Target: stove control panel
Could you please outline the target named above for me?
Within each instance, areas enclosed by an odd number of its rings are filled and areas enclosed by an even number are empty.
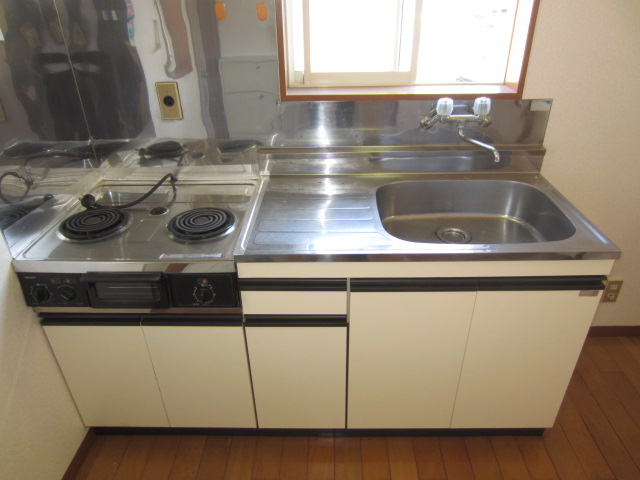
[[[171,274],[143,272],[121,273],[109,273],[66,274],[46,273],[18,273],[23,292],[27,305],[34,307],[144,308],[154,308],[158,309],[175,307],[184,308],[236,308],[240,306],[236,273]]]
[[[80,274],[22,273],[18,274],[27,305],[32,306],[75,307],[84,307],[89,306],[88,298],[83,294],[79,285],[80,281]]]
[[[186,274],[170,275],[169,281],[173,295],[173,306],[178,307],[239,307],[239,299],[236,274],[230,273],[219,273],[217,274]]]

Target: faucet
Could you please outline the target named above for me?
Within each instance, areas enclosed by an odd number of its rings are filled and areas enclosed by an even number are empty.
[[[473,107],[473,114],[453,114],[454,107],[453,100],[449,98],[442,98],[438,100],[435,110],[433,110],[426,116],[421,119],[420,126],[424,129],[430,129],[436,122],[447,123],[455,123],[458,129],[458,135],[464,141],[488,150],[492,152],[495,163],[500,163],[500,155],[497,149],[491,145],[482,142],[478,140],[467,137],[464,133],[464,128],[467,122],[475,122],[485,127],[491,124],[491,118],[489,114],[491,107],[491,100],[486,97],[480,97],[475,99]]]

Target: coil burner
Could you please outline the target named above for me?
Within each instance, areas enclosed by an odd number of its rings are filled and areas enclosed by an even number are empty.
[[[25,216],[35,208],[34,206],[27,206],[18,205],[14,206],[10,206],[4,210],[0,211],[0,230],[4,230]]]
[[[217,238],[229,233],[234,229],[236,219],[234,214],[226,210],[218,208],[197,208],[182,213],[172,218],[167,227],[170,237],[175,240],[187,242],[195,242]]]
[[[140,156],[146,156],[150,158],[165,157],[176,157],[180,155],[184,152],[184,148],[179,142],[173,141],[165,141],[161,142],[155,143],[139,150]]]
[[[130,214],[124,210],[113,208],[99,208],[84,211],[71,216],[64,221],[59,228],[59,231],[66,239],[74,241],[91,241],[102,240],[113,237],[125,231],[130,223]]]
[[[140,161],[142,166],[157,166],[162,165],[163,161],[173,162],[177,162],[178,166],[181,163],[186,150],[179,142],[173,141],[165,141],[163,142],[158,142],[138,150]]]

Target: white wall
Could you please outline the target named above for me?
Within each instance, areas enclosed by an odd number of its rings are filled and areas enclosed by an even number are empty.
[[[34,312],[25,306],[16,275],[11,269],[10,260],[4,241],[0,241],[0,452],[0,480],[44,480],[61,478],[78,448],[86,432],[57,365],[43,331]]]
[[[547,150],[542,173],[594,223],[618,245],[623,253],[609,278],[625,280],[618,303],[600,304],[594,325],[640,325],[640,208],[640,3],[636,0],[564,0],[560,1],[542,0],[538,17],[524,94],[525,98],[554,98],[545,141]]]

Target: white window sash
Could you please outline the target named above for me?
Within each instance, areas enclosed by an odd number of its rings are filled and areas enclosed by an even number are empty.
[[[398,11],[397,43],[395,63],[396,68],[400,69],[402,41],[411,38],[412,42],[410,48],[410,69],[406,71],[376,72],[311,72],[309,0],[297,0],[302,2],[304,71],[296,70],[294,63],[293,46],[295,42],[291,25],[293,14],[292,1],[285,1],[285,13],[287,20],[286,32],[288,69],[288,82],[290,87],[357,86],[390,86],[409,85],[415,82],[418,59],[418,55],[420,18],[423,0],[414,0],[414,21],[410,28],[402,29],[402,13]],[[403,2],[398,8],[407,8]]]
[[[420,29],[429,27],[421,24],[423,0],[415,0],[414,24],[410,28],[411,32],[403,31],[399,25],[398,44],[395,65],[400,68],[400,48],[404,47],[409,37],[413,40],[410,49],[410,67],[407,71],[367,72],[311,72],[309,0],[283,0],[285,8],[285,44],[288,78],[288,87],[337,87],[380,86],[429,86],[434,84],[418,84],[416,80],[418,68],[420,41]],[[499,86],[519,82],[526,45],[527,36],[531,27],[530,22],[534,0],[518,0],[518,4],[507,65],[505,66],[504,83],[469,82],[465,84],[471,87],[475,85]],[[293,15],[293,2],[300,2],[302,10],[303,34],[302,47],[295,41],[292,27]],[[304,70],[296,70],[294,62],[294,48],[304,48]],[[409,8],[404,3],[404,8]]]

